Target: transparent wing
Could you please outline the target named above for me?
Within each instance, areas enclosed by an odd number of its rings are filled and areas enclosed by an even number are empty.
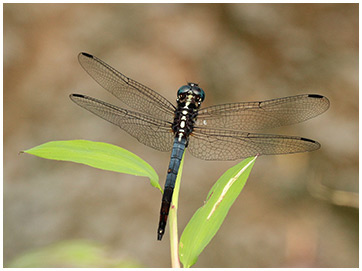
[[[118,126],[137,139],[137,140],[146,145],[160,151],[171,151],[174,137],[171,127],[172,123],[154,118],[141,113],[129,111],[104,102],[88,96],[77,94],[71,94],[70,99],[80,106],[100,117]]]
[[[198,158],[206,160],[234,160],[257,155],[269,155],[286,154],[311,151],[319,149],[320,145],[318,142],[304,138],[292,136],[288,136],[264,134],[250,133],[239,131],[200,128],[195,128],[190,137],[188,149],[192,155]]]
[[[86,53],[80,53],[78,59],[81,65],[90,76],[104,88],[127,105],[138,111],[142,112],[157,118],[172,121],[175,109],[174,105],[165,98],[153,90],[132,79],[129,78],[96,57]]]
[[[197,119],[196,126],[208,128],[247,130],[251,131],[277,127],[301,122],[314,117],[326,111],[329,107],[329,100],[324,96],[313,94],[300,95],[258,102],[247,102],[226,104],[211,106],[200,110]]]

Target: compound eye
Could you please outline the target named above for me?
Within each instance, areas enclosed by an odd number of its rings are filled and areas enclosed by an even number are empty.
[[[200,102],[204,101],[205,97],[205,93],[204,92],[201,88],[197,87],[197,90],[195,90],[195,94],[197,95],[199,101],[202,101]]]
[[[205,97],[205,93],[200,87],[201,93],[200,91],[200,96],[201,102],[204,101]]]
[[[191,87],[187,85],[183,85],[185,86],[180,87],[177,93],[177,96],[180,96],[184,94],[187,94],[188,92],[191,88]]]

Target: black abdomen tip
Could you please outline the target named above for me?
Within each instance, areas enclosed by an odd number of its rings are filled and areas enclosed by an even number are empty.
[[[324,98],[324,96],[316,94],[309,94],[308,97],[315,98]]]
[[[83,52],[81,52],[81,54],[87,57],[92,58],[93,58],[93,56],[87,53]]]

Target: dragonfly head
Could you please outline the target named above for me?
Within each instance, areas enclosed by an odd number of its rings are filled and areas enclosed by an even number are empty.
[[[205,94],[203,90],[195,83],[188,83],[188,85],[183,85],[185,86],[180,87],[177,93],[177,102],[180,103],[187,103],[194,104],[198,108],[204,100],[205,98]]]

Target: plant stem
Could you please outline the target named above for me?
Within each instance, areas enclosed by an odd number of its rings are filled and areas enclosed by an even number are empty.
[[[176,179],[175,188],[173,192],[172,200],[169,215],[170,227],[169,225],[170,231],[170,240],[171,260],[172,268],[179,268],[181,267],[179,259],[179,250],[178,248],[179,244],[178,240],[177,219],[178,199],[182,173],[184,154],[183,156],[180,165],[179,171]]]

